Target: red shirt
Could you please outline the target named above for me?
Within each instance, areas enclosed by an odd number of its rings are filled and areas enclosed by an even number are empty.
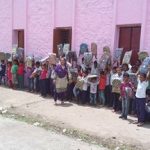
[[[42,69],[40,77],[41,80],[42,78],[42,80],[47,78],[47,70],[46,69]]]
[[[8,80],[12,80],[12,79],[11,66],[8,66],[7,70],[7,74]]]
[[[105,90],[106,84],[106,76],[104,75],[100,75],[99,88],[99,90]]]
[[[23,64],[19,64],[18,69],[18,75],[23,75],[24,73],[24,65]]]

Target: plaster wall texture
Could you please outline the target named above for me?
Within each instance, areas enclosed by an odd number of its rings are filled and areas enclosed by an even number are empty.
[[[146,15],[147,13],[146,20],[146,27],[144,35],[145,35],[144,41],[144,45],[143,49],[148,51],[150,55],[150,1],[148,0],[147,11]]]
[[[99,56],[102,52],[102,48],[106,45],[111,46],[112,35],[113,13],[113,7],[114,1],[112,0],[88,0],[81,0],[83,1],[77,0],[76,12],[75,25],[75,49],[78,50],[79,50],[79,45],[83,42],[88,43],[90,46],[92,41],[98,43],[98,54]]]
[[[0,51],[11,51],[13,42],[13,45],[16,40],[17,36],[13,34],[13,30],[18,30],[23,29],[25,32],[25,49],[26,55],[45,56],[49,53],[53,51],[53,29],[56,27],[72,27],[73,31],[72,36],[72,41],[73,45],[72,49],[78,52],[80,44],[84,42],[88,44],[90,49],[91,42],[96,42],[98,45],[98,56],[102,55],[102,48],[106,45],[110,46],[112,51],[113,51],[116,45],[117,46],[119,31],[116,27],[130,25],[134,25],[141,24],[142,28],[141,43],[141,49],[145,49],[149,51],[150,47],[150,0],[82,0],[20,0],[0,0]],[[147,6],[143,7],[145,1],[147,1]],[[145,17],[143,18],[144,10],[145,12]]]
[[[0,51],[6,52],[10,52],[10,51],[12,48],[12,0],[0,0]]]
[[[27,35],[26,40],[27,38],[27,49],[26,51],[27,55],[44,56],[45,56],[52,51],[53,37],[53,1],[51,0],[29,0],[28,3],[28,16]]]

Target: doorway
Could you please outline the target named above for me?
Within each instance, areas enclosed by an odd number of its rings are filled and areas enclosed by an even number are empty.
[[[131,63],[133,66],[136,62],[138,58],[138,53],[140,48],[140,44],[141,30],[141,26],[136,26],[132,27],[120,27],[119,36],[119,46],[120,48],[124,48],[123,53],[122,60],[123,58],[123,57],[126,51],[130,51],[131,50],[133,51],[131,59]]]
[[[62,28],[55,28],[53,32],[53,53],[56,53],[58,55],[57,45],[61,44],[65,44],[66,43],[70,44],[70,48],[71,47],[72,39],[72,28],[70,27],[66,27]]]
[[[20,30],[19,32],[18,30],[18,47],[24,48],[24,30]]]

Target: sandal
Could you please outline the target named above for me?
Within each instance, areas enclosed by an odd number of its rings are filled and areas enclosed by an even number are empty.
[[[140,122],[142,123],[138,123],[137,126],[140,127],[144,125],[144,123]]]

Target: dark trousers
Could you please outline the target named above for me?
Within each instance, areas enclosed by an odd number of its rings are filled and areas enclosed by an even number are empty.
[[[39,77],[36,77],[35,81],[36,91],[36,92],[40,92],[40,82]]]
[[[48,79],[50,78],[46,79],[46,90],[47,94],[51,95],[50,94],[50,79]]]
[[[113,93],[113,105],[114,111],[120,111],[121,110],[121,106],[122,104],[120,100],[119,101],[120,94],[118,93]]]
[[[72,84],[68,84],[67,89],[67,100],[72,101],[73,97],[73,91],[75,84],[76,83],[70,83]]]
[[[55,86],[53,82],[53,79],[50,79],[50,95],[53,96],[54,96],[55,92]]]
[[[66,92],[61,92],[59,93],[55,92],[54,96],[54,100],[55,102],[59,99],[62,101],[64,101],[66,96]]]
[[[81,97],[82,95],[81,102],[83,104],[84,104],[88,102],[88,91],[84,91],[83,89],[82,93]]]
[[[44,96],[46,96],[47,92],[46,88],[46,84],[47,80],[46,79],[42,79],[41,81],[40,79],[40,88],[41,86],[40,90],[41,88],[40,92],[41,90],[41,95]]]
[[[34,78],[28,78],[28,89],[29,91],[33,91],[34,89]]]
[[[106,105],[110,107],[114,106],[113,105],[112,100],[112,95],[111,90],[112,92],[112,86],[111,85],[107,85],[105,89],[105,100],[106,98],[105,105]]]
[[[136,106],[137,112],[138,122],[145,122],[145,117],[146,113],[145,110],[146,98],[136,98]]]

